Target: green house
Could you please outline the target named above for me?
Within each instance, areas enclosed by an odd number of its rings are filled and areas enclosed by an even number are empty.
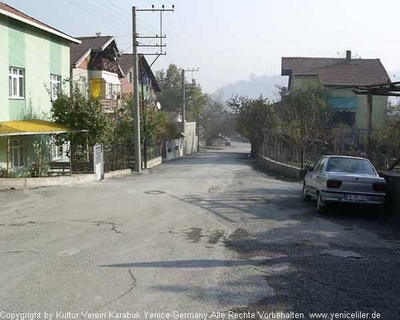
[[[55,125],[50,118],[51,103],[52,99],[56,99],[59,92],[69,92],[70,64],[70,43],[80,43],[80,41],[28,15],[0,1],[0,89],[0,142],[0,169],[15,172],[30,165],[37,160],[37,151],[35,151],[35,142],[53,134],[68,131],[68,128]],[[57,150],[49,150],[52,159],[60,156]]]
[[[282,57],[282,76],[289,76],[288,90],[296,90],[306,86],[315,85],[323,86],[328,92],[328,104],[335,112],[336,118],[342,122],[353,128],[363,130],[368,128],[367,109],[367,96],[363,95],[356,95],[353,91],[356,87],[388,83],[390,83],[390,79],[384,67],[379,59],[352,59],[350,50],[346,51],[346,58],[321,58],[299,57]],[[379,126],[385,118],[387,110],[388,98],[383,96],[373,96],[372,125],[375,128]]]

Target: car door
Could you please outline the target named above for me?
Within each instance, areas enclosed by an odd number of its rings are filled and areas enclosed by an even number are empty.
[[[325,187],[326,183],[325,165],[327,161],[327,158],[326,157],[322,158],[318,165],[318,169],[317,167],[313,176],[313,184],[315,188],[315,190],[314,188],[315,195],[317,191],[322,189]]]
[[[311,170],[311,171],[308,172],[305,177],[305,183],[307,190],[309,194],[314,195],[316,194],[315,177],[316,170],[319,168],[319,165],[323,159],[322,157],[316,161]]]

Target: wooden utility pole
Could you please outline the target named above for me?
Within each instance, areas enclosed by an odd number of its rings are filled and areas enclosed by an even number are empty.
[[[186,110],[186,96],[185,89],[186,91],[185,84],[185,69],[182,69],[182,131],[184,135],[185,133],[185,128]]]
[[[133,93],[134,105],[134,130],[135,138],[134,136],[135,158],[135,170],[137,173],[141,173],[141,150],[140,127],[140,111],[138,89],[139,84],[138,69],[138,65],[137,42],[136,17],[136,8],[134,5],[132,8],[132,22],[133,44]]]
[[[199,68],[195,69],[191,68],[193,69],[182,69],[182,131],[185,136],[185,130],[186,110],[186,90],[185,75],[185,71],[192,72],[192,83],[193,81],[193,72],[198,72],[199,70]],[[185,149],[186,144],[185,142],[186,138],[184,135],[184,155],[186,155],[186,147]]]
[[[152,53],[146,53],[146,55],[154,55],[158,56],[167,54],[162,50],[167,45],[162,41],[165,39],[165,35],[162,34],[162,14],[167,11],[174,12],[174,6],[172,6],[172,9],[165,9],[163,4],[162,9],[156,9],[153,4],[151,9],[137,9],[134,5],[132,8],[132,25],[133,57],[133,77],[134,111],[134,131],[135,135],[134,139],[135,143],[135,170],[137,173],[141,173],[141,150],[140,127],[140,109],[138,88],[139,84],[139,80],[141,77],[138,73],[138,59],[139,59],[137,50],[139,46],[144,47],[151,47],[155,48],[160,49],[160,53],[150,54]],[[161,34],[153,36],[142,36],[137,33],[136,20],[136,13],[140,11],[146,12],[160,12],[160,26]],[[152,44],[139,44],[136,40],[140,38],[149,39],[156,39],[160,40],[160,43]],[[143,75],[147,72],[145,71]]]
[[[367,96],[367,108],[366,112],[367,122],[367,154],[370,159],[372,156],[372,136],[373,132],[372,121],[373,99],[373,95],[370,93],[368,93]]]

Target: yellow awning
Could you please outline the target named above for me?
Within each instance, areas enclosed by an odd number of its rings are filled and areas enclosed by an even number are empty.
[[[16,136],[35,135],[58,134],[65,133],[82,132],[86,132],[89,130],[81,129],[75,129],[64,125],[49,121],[41,120],[22,120],[18,121],[12,121],[0,122],[0,136]]]

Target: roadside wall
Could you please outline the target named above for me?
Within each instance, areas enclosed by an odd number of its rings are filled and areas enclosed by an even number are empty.
[[[147,169],[150,169],[159,165],[162,163],[162,157],[160,156],[158,157],[157,157],[148,161],[147,162]]]
[[[99,181],[96,174],[80,174],[82,175],[62,176],[53,177],[33,178],[0,178],[0,189],[11,188],[19,189],[24,188],[33,188],[49,186],[53,186],[73,184],[95,181]]]
[[[387,198],[385,207],[385,211],[389,214],[393,215],[397,218],[400,218],[400,196],[399,198],[400,192],[400,173],[390,172],[383,172],[379,174],[386,179],[387,187]]]
[[[275,172],[280,174],[286,177],[296,179],[300,179],[304,177],[304,171],[298,168],[285,164],[281,163],[260,155],[259,154],[257,159],[259,164],[265,168],[267,170]]]
[[[196,122],[186,122],[185,125],[185,130],[184,135],[185,133],[184,146],[184,151],[185,155],[190,155],[197,152],[197,144],[198,138],[196,135]]]
[[[57,176],[53,177],[31,178],[0,178],[0,189],[6,189],[13,188],[17,189],[32,188],[36,188],[52,186],[58,186],[75,184],[99,181],[99,180],[96,174],[75,174],[71,176]],[[129,175],[131,174],[131,169],[126,169],[124,170],[119,170],[107,173],[105,173],[105,179],[119,177]]]
[[[163,153],[163,156],[165,160],[170,160],[184,156],[183,155],[183,146],[182,139],[174,139],[176,140],[165,141],[165,149]]]

